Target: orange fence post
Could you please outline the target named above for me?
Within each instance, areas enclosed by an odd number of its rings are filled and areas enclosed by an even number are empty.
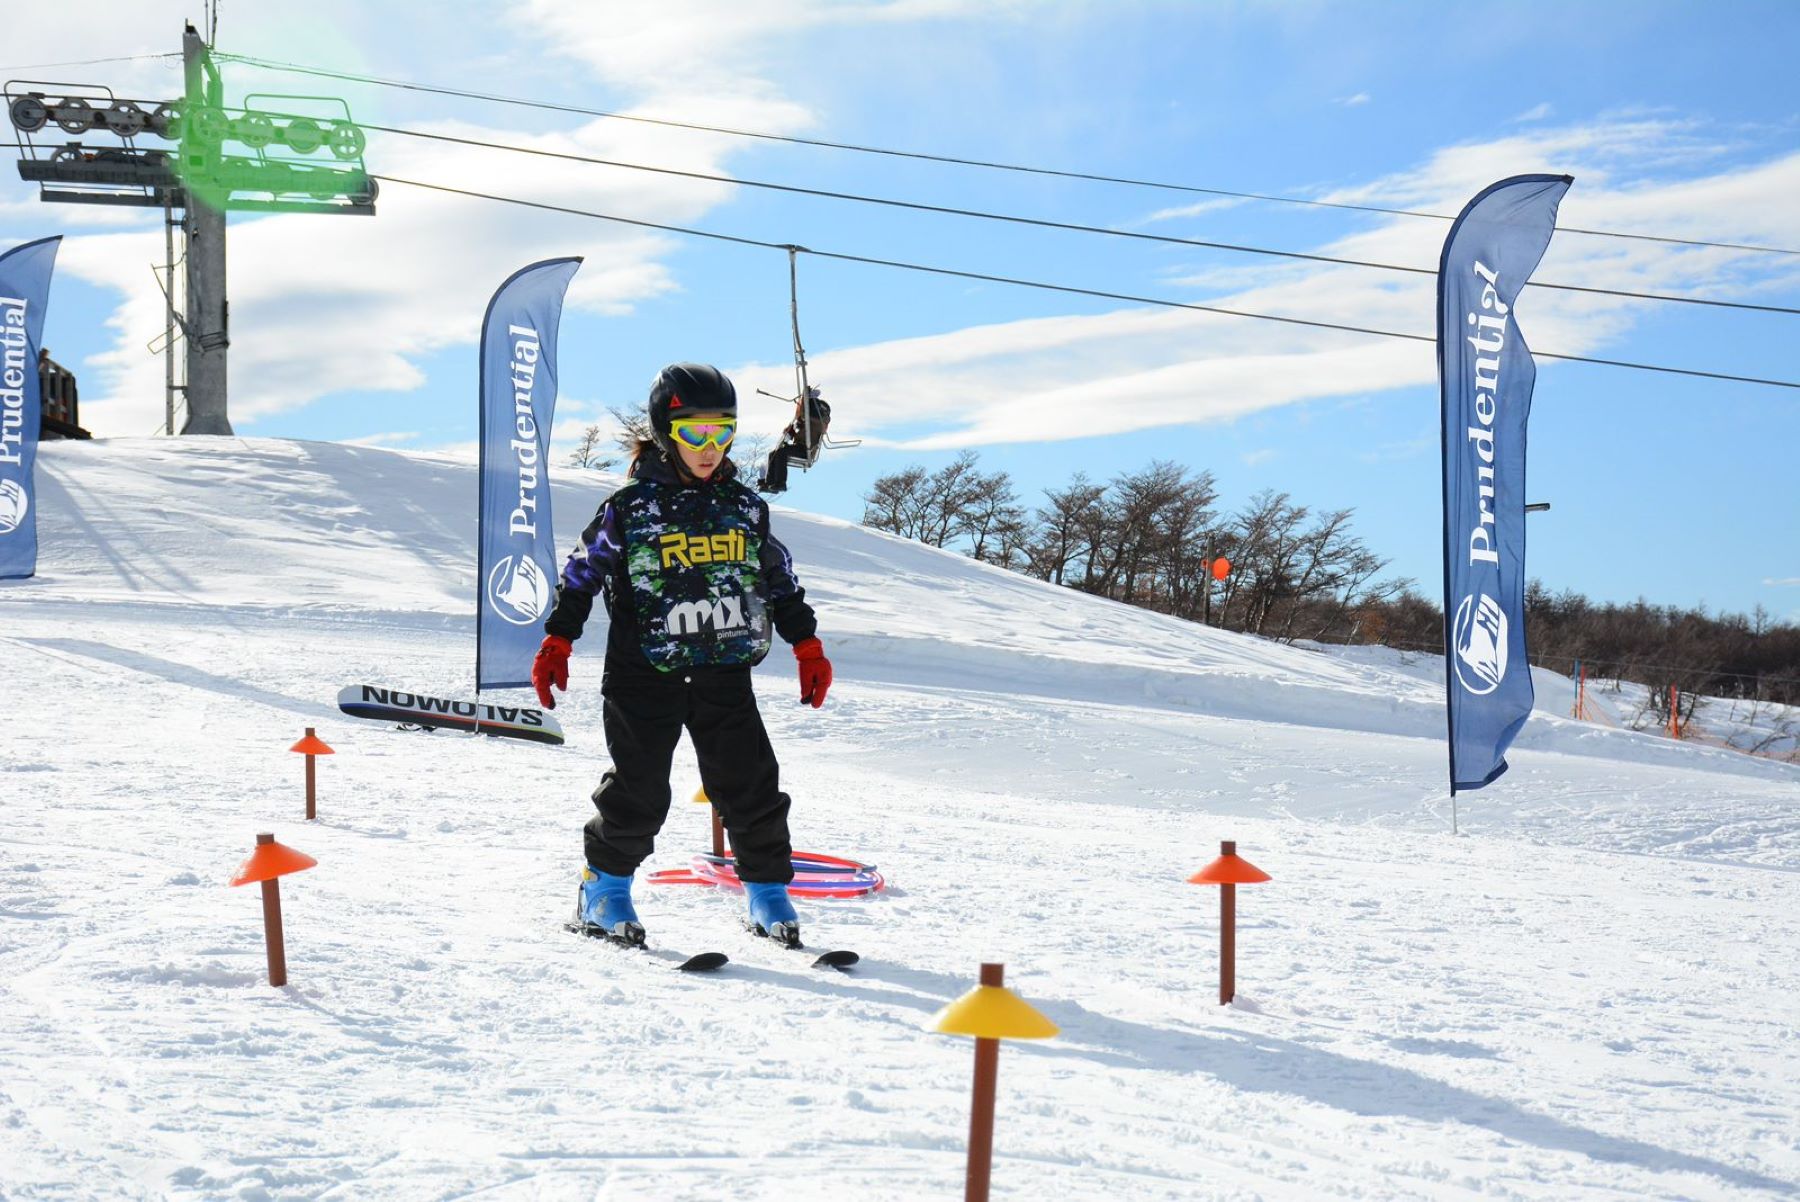
[[[1003,964],[983,963],[980,970],[980,984],[936,1014],[932,1029],[939,1033],[973,1035],[976,1041],[972,1107],[964,1202],[985,1202],[989,1199],[999,1044],[1003,1038],[1042,1039],[1059,1034],[1058,1026],[1003,986]]]
[[[1237,855],[1235,841],[1221,841],[1221,855],[1187,880],[1193,884],[1217,884],[1221,886],[1220,1005],[1228,1004],[1235,998],[1235,947],[1236,885],[1270,881],[1270,876]]]
[[[306,789],[306,809],[305,816],[308,821],[316,820],[315,783],[315,756],[334,754],[334,750],[317,737],[313,727],[306,727],[305,737],[292,746],[289,751],[306,753],[305,785]]]
[[[233,886],[256,882],[261,882],[266,946],[270,985],[278,988],[287,982],[278,881],[280,876],[310,868],[318,864],[314,858],[275,842],[272,833],[258,833],[256,850],[239,867],[229,883]]]

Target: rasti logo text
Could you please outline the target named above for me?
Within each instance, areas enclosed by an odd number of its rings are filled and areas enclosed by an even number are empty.
[[[662,567],[666,570],[674,564],[689,568],[712,563],[744,562],[748,559],[746,539],[742,531],[734,530],[726,533],[692,536],[679,532],[662,535],[658,540]]]
[[[518,478],[518,505],[511,511],[508,528],[511,535],[522,535],[535,539],[537,535],[538,491],[540,483],[540,453],[537,439],[538,431],[532,409],[532,391],[540,355],[539,335],[535,329],[509,324],[508,332],[513,344],[511,374],[515,405],[515,438],[509,442],[517,460]]]
[[[35,365],[27,365],[26,328],[27,303],[21,299],[0,297],[0,464],[22,466],[24,442],[24,392],[28,368],[35,371]]]
[[[1467,323],[1477,331],[1467,339],[1475,351],[1474,367],[1475,397],[1473,407],[1478,424],[1467,427],[1467,436],[1481,462],[1477,468],[1478,496],[1476,519],[1468,537],[1470,565],[1481,563],[1500,564],[1494,540],[1495,454],[1493,427],[1497,410],[1501,351],[1505,347],[1508,306],[1498,298],[1497,275],[1477,259],[1472,269],[1485,280],[1480,300],[1484,314],[1467,313]]]

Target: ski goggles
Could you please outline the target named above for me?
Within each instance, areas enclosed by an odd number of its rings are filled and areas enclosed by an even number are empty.
[[[736,419],[676,419],[671,422],[671,435],[689,449],[702,450],[710,446],[722,451],[730,445],[735,435]]]

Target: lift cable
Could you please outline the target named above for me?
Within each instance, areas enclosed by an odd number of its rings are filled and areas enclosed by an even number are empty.
[[[579,154],[389,126],[364,124],[362,129],[465,146],[497,150],[561,160],[802,195],[983,220],[1190,247],[1436,277],[1437,269],[1148,233],[820,189],[596,157]],[[1644,300],[1800,316],[1800,308],[1758,304],[1670,294],[1648,293],[1531,280],[1526,287]]]
[[[1051,283],[799,246],[795,250],[827,259],[1132,303],[1202,312],[1435,344],[1436,337],[1248,311]],[[394,184],[714,240],[787,252],[792,243],[769,241],[625,217],[490,193],[378,174],[370,177]],[[1533,350],[1533,357],[1799,390],[1800,381],[1770,379],[1676,367],[1572,355]]]
[[[775,142],[992,170],[1272,203],[1448,221],[1455,220],[1453,215],[1372,205],[1328,201],[1056,169],[807,138],[673,120],[357,74],[219,52],[215,57],[261,68],[515,106]],[[1800,257],[1800,249],[1576,227],[1556,226],[1561,233]]]

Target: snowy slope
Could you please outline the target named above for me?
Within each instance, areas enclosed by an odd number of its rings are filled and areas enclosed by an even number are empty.
[[[563,749],[397,732],[336,713],[336,688],[366,678],[459,697],[471,691],[474,471],[464,462],[326,444],[199,438],[48,445],[40,458],[40,577],[0,584],[0,686],[11,723],[0,769],[0,1198],[940,1198],[960,1193],[970,1049],[923,1026],[991,958],[1064,1034],[1004,1051],[994,1193],[1015,1198],[1764,1198],[1800,1193],[1800,768],[1567,720],[1567,682],[1539,674],[1540,705],[1497,785],[1460,799],[1461,839],[1447,832],[1440,678],[1429,665],[1276,646],[1082,596],[829,519],[778,510],[840,677],[824,712],[794,706],[791,662],[779,653],[757,675],[803,847],[878,860],[896,886],[883,898],[803,907],[816,942],[856,946],[869,960],[855,977],[824,976],[735,932],[738,899],[691,889],[638,890],[655,941],[672,950],[726,949],[734,966],[699,982],[560,932],[600,769],[598,630],[577,647]],[[319,857],[320,867],[284,882],[291,984],[266,986],[255,890],[223,887],[259,829]],[[1216,1006],[1217,897],[1182,882],[1227,837],[1276,879],[1241,893],[1239,1003]],[[690,755],[677,754],[676,803],[653,866],[676,865],[706,841]],[[310,724],[339,751],[320,767],[321,821],[303,823],[296,738]],[[571,473],[555,490],[560,541],[571,544],[609,478]]]

